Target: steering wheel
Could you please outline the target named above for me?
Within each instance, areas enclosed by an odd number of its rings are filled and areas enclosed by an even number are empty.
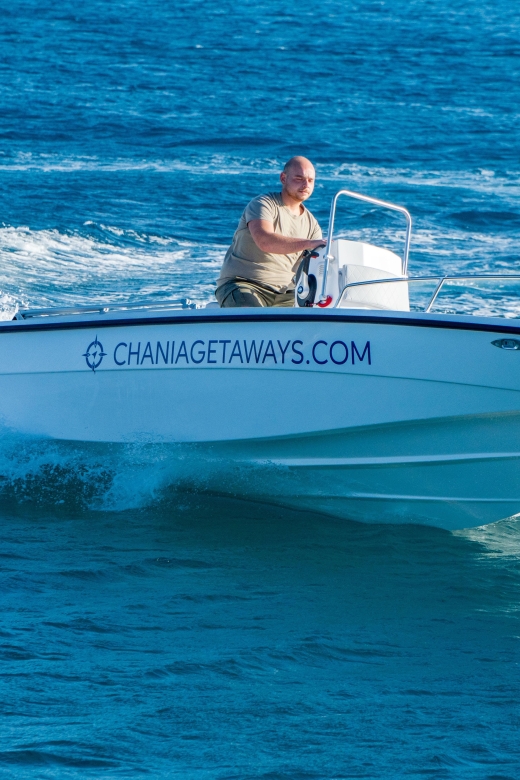
[[[296,276],[296,299],[299,307],[310,307],[314,304],[317,288],[317,281],[314,274],[309,274],[309,266],[311,258],[315,258],[319,256],[317,249],[306,250],[302,253],[302,258]]]

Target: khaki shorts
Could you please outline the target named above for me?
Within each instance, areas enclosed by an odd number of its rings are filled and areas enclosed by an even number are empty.
[[[221,307],[225,308],[230,307],[294,307],[294,290],[286,293],[277,293],[269,290],[251,281],[237,280],[230,280],[218,287],[215,293],[217,299]]]

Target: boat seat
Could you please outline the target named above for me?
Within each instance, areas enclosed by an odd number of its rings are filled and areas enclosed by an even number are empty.
[[[333,242],[332,253],[338,263],[338,279],[340,291],[348,284],[373,280],[398,277],[402,277],[402,262],[400,257],[389,250],[365,243],[339,239]],[[349,288],[345,290],[339,303],[340,308],[378,309],[400,311],[410,311],[407,281],[402,283],[378,284]]]

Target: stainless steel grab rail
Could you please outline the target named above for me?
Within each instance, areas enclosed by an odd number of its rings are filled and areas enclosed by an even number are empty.
[[[320,302],[325,302],[326,298],[326,288],[329,262],[334,258],[330,252],[332,242],[337,199],[343,195],[367,202],[381,207],[400,212],[405,215],[407,222],[404,253],[402,261],[402,270],[403,276],[406,276],[408,264],[409,250],[411,237],[412,221],[410,213],[403,207],[368,196],[344,189],[337,192],[332,201],[329,221],[329,225],[325,255],[324,260],[324,268],[322,286],[320,296]]]
[[[34,309],[20,309],[16,312],[15,319],[22,320],[42,316],[58,316],[77,315],[93,313],[103,314],[112,311],[136,310],[141,309],[147,310],[152,309],[190,309],[201,308],[201,305],[187,298],[183,299],[168,300],[128,303],[119,304],[109,303],[87,306],[58,307],[54,307]]]
[[[451,281],[478,280],[491,280],[495,279],[503,282],[511,280],[520,280],[520,275],[512,274],[477,274],[473,275],[457,275],[410,277],[405,278],[401,277],[396,277],[384,279],[375,279],[349,283],[344,286],[338,298],[338,305],[341,300],[345,291],[350,288],[359,287],[377,284],[396,283],[433,282],[437,282],[435,289],[425,310],[426,314],[430,312],[444,284]]]

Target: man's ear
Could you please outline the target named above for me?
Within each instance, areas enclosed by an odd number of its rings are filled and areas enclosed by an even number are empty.
[[[284,184],[286,179],[286,173],[282,171],[280,175],[280,180],[282,184]]]

